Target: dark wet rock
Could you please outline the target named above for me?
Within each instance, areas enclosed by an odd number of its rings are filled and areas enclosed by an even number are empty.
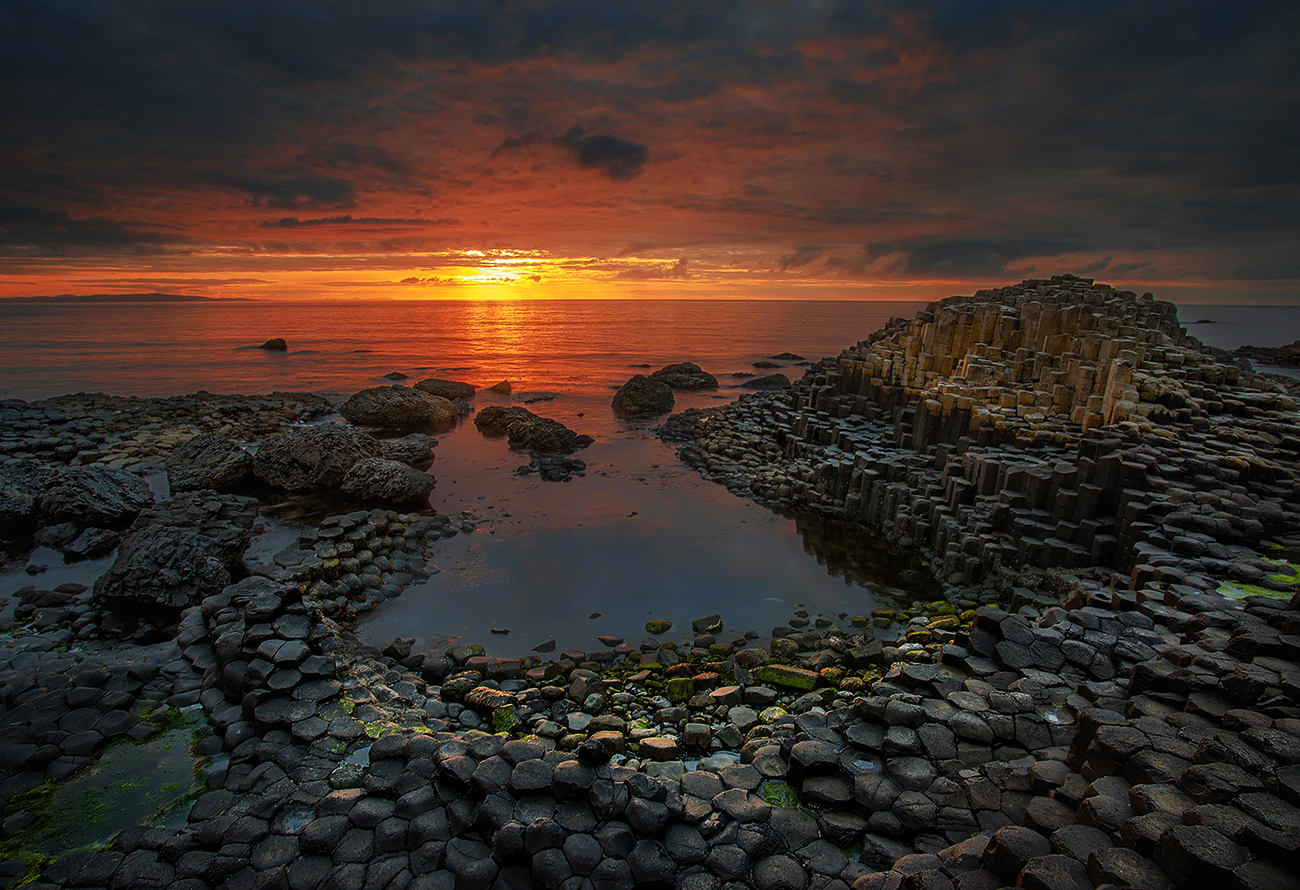
[[[0,535],[11,539],[30,538],[35,524],[40,496],[56,472],[53,468],[33,460],[14,460],[0,465]]]
[[[688,391],[718,388],[718,382],[715,376],[706,372],[696,364],[688,362],[683,362],[668,365],[661,369],[652,373],[650,377],[669,386],[673,390]]]
[[[1287,345],[1276,347],[1260,347],[1248,345],[1232,350],[1232,355],[1246,358],[1260,363],[1277,367],[1300,368],[1300,339]]]
[[[382,378],[387,380],[398,381],[409,379],[409,375],[399,371],[392,371],[382,375]]]
[[[142,513],[122,538],[117,560],[95,584],[95,599],[121,609],[148,615],[162,609],[156,617],[164,617],[223,590],[242,569],[241,557],[250,542],[257,513],[256,499],[208,492],[185,492]]]
[[[39,497],[39,515],[43,525],[70,521],[80,526],[116,529],[130,524],[145,506],[153,503],[153,495],[141,478],[124,470],[95,466],[62,468],[46,479],[46,487]]]
[[[673,390],[665,383],[648,376],[638,374],[629,379],[618,391],[613,398],[611,404],[615,412],[632,415],[652,415],[665,413],[671,410],[674,404]]]
[[[399,506],[425,503],[435,484],[434,476],[402,463],[381,458],[363,458],[355,463],[344,477],[341,487],[344,492],[366,501],[374,501]]]
[[[783,372],[774,374],[761,376],[743,381],[740,386],[745,388],[759,390],[781,390],[791,387],[791,380]]]
[[[516,406],[489,406],[475,413],[474,421],[481,431],[495,435],[506,435],[512,448],[525,448],[544,453],[567,454],[592,443],[592,437],[577,433],[557,421],[539,416],[524,408]]]
[[[455,423],[459,412],[450,400],[420,390],[397,386],[382,386],[359,391],[339,406],[338,411],[344,418],[358,425],[391,429],[421,429],[433,427],[449,427]]]
[[[477,391],[474,386],[463,382],[434,378],[427,378],[416,383],[413,388],[434,396],[440,397],[451,401],[472,399]]]
[[[328,424],[291,431],[264,441],[254,457],[254,473],[261,480],[278,488],[294,491],[339,487],[348,471],[361,459],[381,457],[382,450],[378,442],[367,434],[338,425]]]
[[[439,443],[435,437],[421,433],[414,433],[401,437],[378,440],[382,457],[388,460],[395,461],[420,469],[426,469],[432,464],[434,456],[432,449]]]
[[[252,477],[253,455],[220,434],[209,432],[195,436],[173,450],[166,458],[168,482],[172,492],[206,490],[226,491],[243,485]]]
[[[1178,887],[1210,889],[1224,886],[1232,881],[1232,871],[1244,863],[1248,857],[1243,849],[1208,827],[1191,825],[1177,825],[1165,831],[1156,842],[1153,859]]]
[[[486,387],[487,391],[499,394],[509,395],[512,391],[512,385],[510,381],[506,380],[502,380],[495,384]]]
[[[287,351],[287,344],[284,338],[270,338],[263,342],[258,348],[270,351]]]

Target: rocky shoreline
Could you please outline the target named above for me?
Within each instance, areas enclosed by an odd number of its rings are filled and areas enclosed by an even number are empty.
[[[39,887],[709,888],[1289,887],[1300,833],[1300,579],[1285,559],[1300,542],[1298,404],[1287,392],[1184,336],[1169,305],[1066,276],[944,301],[811,368],[800,383],[669,418],[659,433],[711,478],[775,508],[848,519],[930,557],[946,598],[900,611],[827,619],[798,614],[769,634],[720,639],[718,616],[701,617],[685,638],[651,625],[643,641],[603,640],[604,648],[498,660],[471,646],[423,656],[400,638],[377,650],[357,643],[351,622],[423,575],[425,556],[460,528],[446,515],[374,507],[328,517],[266,563],[240,564],[252,525],[249,493],[192,492],[155,506],[129,478],[62,474],[161,473],[166,458],[199,433],[261,443],[334,410],[312,395],[127,400],[80,395],[33,404],[0,402],[1,495],[61,548],[85,536],[82,506],[93,496],[118,557],[98,585],[21,590],[0,635],[0,784],[7,855],[0,881]],[[18,855],[51,790],[117,740],[153,738],[174,714],[202,711],[195,752],[214,758],[183,824],[124,830],[108,845],[49,860]],[[581,473],[582,461],[566,456],[591,439],[514,407],[477,413],[479,427],[531,452],[529,470],[559,480]],[[355,459],[411,465],[408,459],[347,429]],[[310,489],[343,486],[349,469],[317,460]],[[446,418],[446,407],[416,398],[421,416]]]

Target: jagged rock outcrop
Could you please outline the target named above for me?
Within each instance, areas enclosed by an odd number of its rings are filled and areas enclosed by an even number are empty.
[[[107,572],[95,583],[95,599],[113,609],[125,611],[151,621],[167,622],[182,609],[220,591],[243,573],[241,557],[250,542],[257,513],[256,499],[205,491],[180,493],[171,501],[146,509],[122,537],[117,558]]]
[[[417,433],[397,438],[380,440],[379,444],[385,459],[397,461],[419,469],[426,469],[433,461],[433,449],[437,444],[437,438],[426,434]]]
[[[397,506],[425,503],[435,484],[435,478],[404,463],[382,458],[363,458],[351,467],[344,478],[341,487],[344,492],[366,501],[376,501]]]
[[[254,459],[254,474],[265,483],[289,491],[299,491],[340,486],[348,470],[360,459],[382,456],[382,448],[375,439],[367,434],[334,424],[326,424],[291,431],[262,442]]]
[[[253,455],[218,433],[209,432],[195,436],[172,451],[166,459],[169,486],[173,492],[207,490],[225,491],[246,483],[252,477]]]
[[[130,523],[144,506],[153,503],[153,497],[147,486],[140,477],[125,470],[97,466],[93,467],[69,467],[58,471],[50,480],[40,498],[40,515],[46,524],[66,521],[106,528],[120,528]]]

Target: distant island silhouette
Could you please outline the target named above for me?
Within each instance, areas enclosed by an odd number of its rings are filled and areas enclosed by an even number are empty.
[[[219,298],[180,294],[148,293],[136,294],[105,294],[83,295],[68,294],[5,298],[2,302],[47,303],[127,302],[256,302],[256,300],[235,297]]]

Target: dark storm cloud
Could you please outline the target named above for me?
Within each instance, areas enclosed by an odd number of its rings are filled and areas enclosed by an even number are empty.
[[[646,191],[664,214],[761,245],[871,244],[860,256],[832,248],[771,249],[766,265],[853,274],[890,264],[902,274],[997,275],[1027,257],[1085,253],[1108,274],[1133,264],[1126,250],[1196,251],[1241,277],[1294,277],[1300,196],[1300,54],[1294,51],[1300,7],[1284,0],[1169,0],[1062,3],[1045,0],[825,2],[820,3],[594,0],[482,3],[477,0],[320,0],[240,0],[221,4],[15,0],[0,5],[0,202],[25,211],[2,224],[5,247],[151,249],[166,239],[141,223],[146,194],[158,213],[194,213],[214,188],[247,207],[309,213],[312,217],[268,227],[314,229],[441,218],[428,204],[374,207],[385,196],[459,197],[477,188],[504,190],[548,178],[544,171],[521,169],[509,185],[483,182],[481,157],[543,147],[577,167]],[[625,243],[660,237],[658,229],[581,232]],[[351,221],[329,213],[361,207]]]
[[[782,255],[778,260],[779,269],[784,270],[805,266],[819,258],[824,254],[824,249],[817,245],[805,245],[797,248],[789,254]]]
[[[140,223],[123,223],[100,217],[81,219],[73,219],[65,212],[21,206],[0,206],[0,252],[42,255],[56,255],[71,251],[98,249],[110,251],[157,252],[166,242],[178,240],[174,235],[139,230]]]
[[[578,166],[597,169],[613,180],[628,180],[636,176],[647,162],[649,155],[647,146],[614,136],[602,134],[585,135],[582,128],[575,124],[558,143],[569,150]]]
[[[563,137],[547,138],[536,134],[506,137],[490,156],[495,157],[539,145],[553,145],[564,149],[574,163],[581,168],[595,169],[614,180],[629,180],[638,175],[649,159],[648,146],[608,134],[586,134],[580,125],[574,124]]]
[[[356,192],[351,183],[309,174],[277,178],[262,176],[245,177],[217,174],[211,178],[214,183],[246,193],[254,206],[263,206],[282,209],[349,206],[355,202]]]
[[[319,218],[300,219],[296,217],[286,217],[273,221],[262,222],[262,228],[298,228],[320,226],[350,225],[371,226],[406,226],[451,225],[459,224],[457,220],[448,218],[435,219],[415,218],[400,218],[354,217],[349,214],[343,216]]]
[[[868,265],[884,262],[895,270],[911,275],[929,277],[957,277],[992,278],[1006,275],[1009,264],[1035,257],[1059,255],[1079,250],[1086,246],[1086,242],[1036,238],[920,238],[891,242],[867,244],[856,263]],[[853,268],[852,262],[832,258],[835,262],[828,262],[832,267]]]

